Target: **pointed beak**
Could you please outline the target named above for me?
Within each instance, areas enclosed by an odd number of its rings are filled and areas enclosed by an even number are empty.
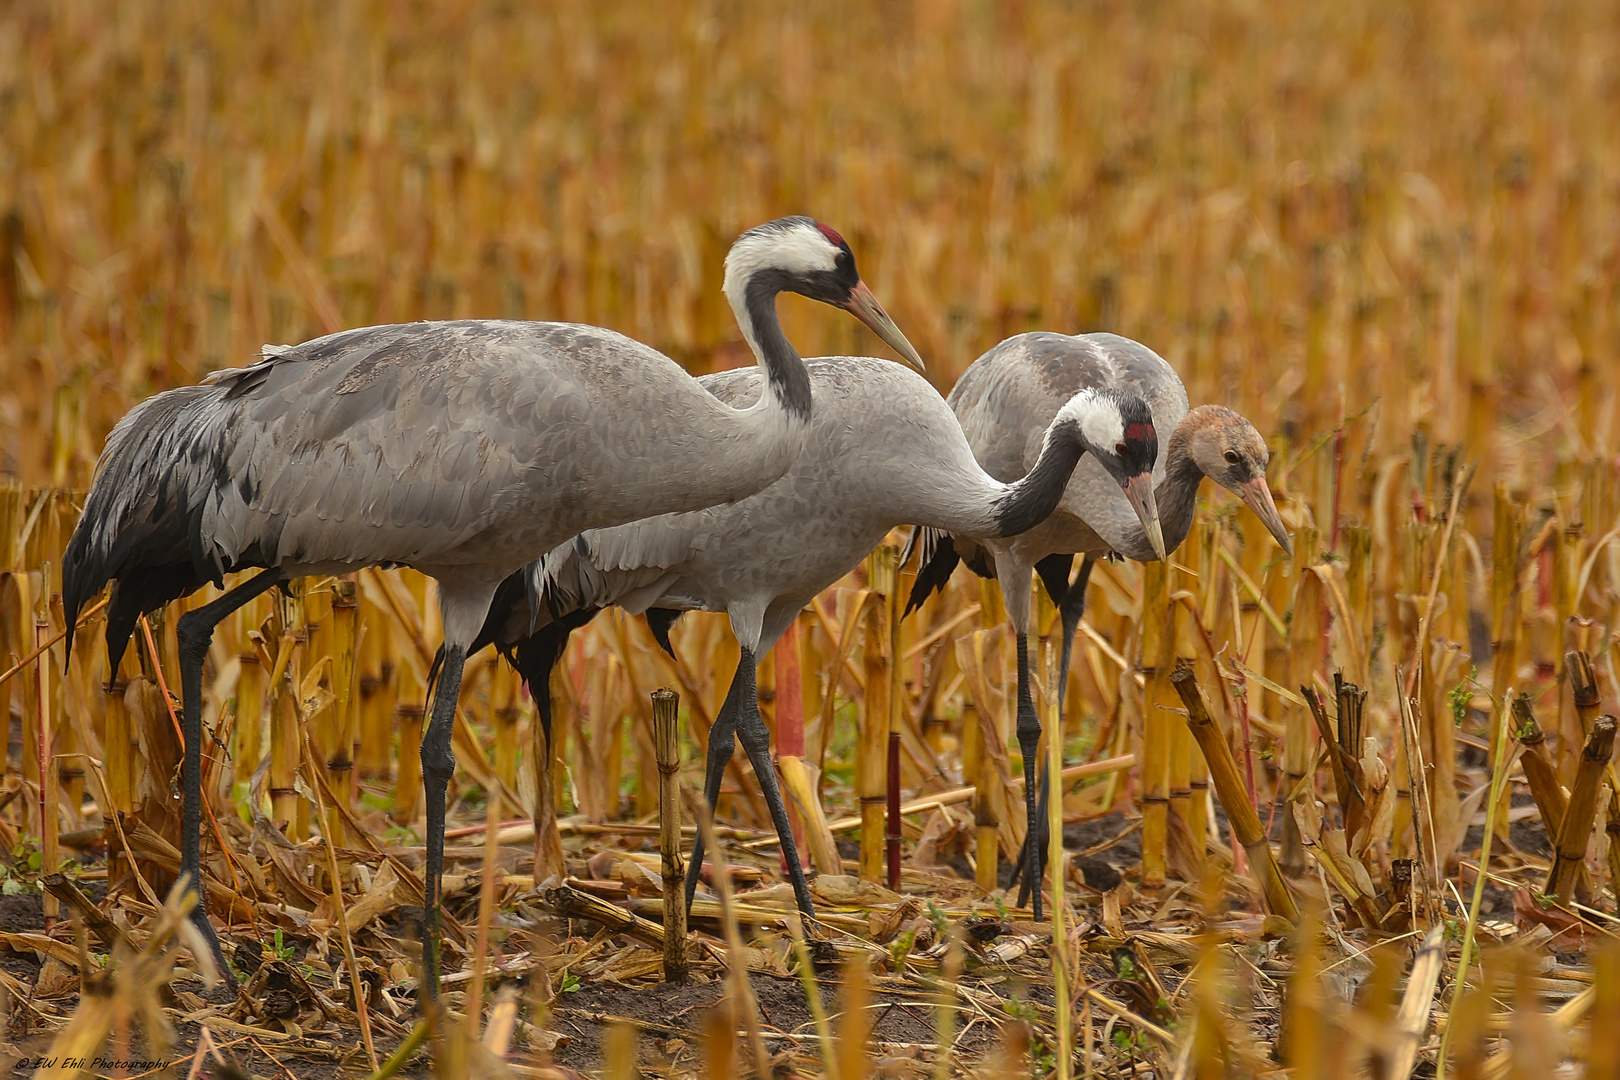
[[[896,351],[907,364],[920,373],[926,374],[926,366],[918,353],[882,308],[866,284],[860,281],[851,291],[847,300],[842,306],[856,317]]]
[[[1149,543],[1158,559],[1164,561],[1167,555],[1156,504],[1156,500],[1151,473],[1145,472],[1133,477],[1122,485],[1122,490],[1141,522],[1146,533]]]
[[[1291,540],[1278,511],[1268,484],[1263,475],[1241,485],[1237,493],[1262,522],[1287,554],[1292,555],[1293,551]]]

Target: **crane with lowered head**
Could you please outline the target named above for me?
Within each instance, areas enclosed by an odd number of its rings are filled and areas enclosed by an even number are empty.
[[[1022,871],[1033,888],[1034,917],[1041,919],[1042,816],[1036,798],[1035,759],[1041,728],[1030,688],[1028,652],[1032,571],[1038,569],[1063,618],[1059,692],[1066,683],[1074,635],[1083,612],[1084,591],[1095,558],[1112,553],[1137,560],[1164,559],[1190,532],[1198,487],[1206,475],[1241,497],[1284,549],[1292,548],[1265,477],[1270,451],[1251,423],[1230,408],[1208,405],[1189,411],[1186,390],[1172,366],[1147,346],[1109,332],[1073,336],[1035,331],[1004,340],[975,361],[957,382],[948,398],[979,461],[991,475],[1004,479],[1021,475],[1033,461],[1029,450],[1062,402],[1081,390],[1109,387],[1135,393],[1147,402],[1159,429],[1172,431],[1153,468],[1162,533],[1142,527],[1127,501],[1086,461],[1076,469],[1057,510],[1038,526],[1010,540],[979,540],[928,527],[914,529],[906,554],[920,550],[919,571],[907,604],[908,613],[943,586],[960,560],[981,576],[998,578],[1017,645],[1017,735],[1023,755],[1028,822]],[[1068,582],[1073,553],[1087,556],[1075,584]]]
[[[671,650],[668,628],[682,610],[725,611],[741,648],[738,665],[707,744],[704,794],[712,811],[737,739],[749,757],[771,813],[802,915],[813,919],[813,907],[770,756],[769,735],[756,703],[755,668],[807,602],[849,572],[893,527],[917,521],[966,536],[1007,538],[1035,526],[1055,508],[1078,461],[1090,460],[1138,506],[1144,529],[1157,530],[1150,475],[1158,447],[1146,403],[1127,390],[1083,388],[1053,411],[1030,470],[1009,483],[990,476],[977,462],[956,418],[931,384],[912,373],[870,358],[840,357],[808,361],[816,405],[805,448],[787,475],[742,502],[585,532],[502,585],[473,648],[493,642],[520,670],[540,706],[541,723],[550,739],[549,675],[571,632],[608,605],[647,615],[660,644]],[[744,400],[757,392],[758,373],[745,369],[706,376],[700,382],[724,401]],[[694,843],[686,900],[692,899],[704,851],[701,833]]]

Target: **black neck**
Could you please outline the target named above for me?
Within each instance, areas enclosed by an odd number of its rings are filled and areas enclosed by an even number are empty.
[[[1193,458],[1188,447],[1189,439],[1182,428],[1178,427],[1172,435],[1166,461],[1166,477],[1155,489],[1155,500],[1158,508],[1166,551],[1174,551],[1186,538],[1193,523],[1197,492],[1204,474]]]
[[[1009,491],[998,500],[994,512],[1000,537],[1013,536],[1028,530],[1041,522],[1055,510],[1084,451],[1077,420],[1061,420],[1050,429],[1036,464],[1023,478],[1009,486]]]
[[[769,390],[784,410],[804,421],[810,418],[812,397],[809,376],[802,359],[782,332],[775,306],[776,295],[786,290],[786,275],[779,270],[769,269],[755,273],[748,281],[745,293],[745,311],[758,351],[758,361],[766,372]]]

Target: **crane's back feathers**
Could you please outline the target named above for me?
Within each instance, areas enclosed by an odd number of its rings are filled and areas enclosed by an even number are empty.
[[[635,519],[652,506],[694,508],[745,497],[787,469],[803,442],[775,429],[790,422],[780,413],[728,409],[661,353],[612,331],[576,324],[473,321],[367,327],[266,350],[259,364],[212,374],[204,383],[160,393],[131,409],[110,434],[86,507],[64,556],[64,602],[69,618],[111,579],[119,581],[109,616],[109,643],[118,653],[136,616],[237,569],[278,566],[293,573],[374,565],[412,565],[441,577],[465,573],[500,578],[568,537],[597,524]]]
[[[1045,331],[1016,335],[994,346],[972,364],[957,382],[948,399],[978,460],[989,474],[1007,483],[1027,472],[1038,458],[1045,431],[1059,411],[1086,389],[1112,388],[1144,400],[1159,437],[1153,475],[1155,484],[1164,479],[1171,434],[1190,408],[1185,389],[1171,365],[1146,346],[1115,334],[1097,333],[1069,336]],[[1044,538],[1077,523],[1094,547],[1117,550],[1136,558],[1153,558],[1139,519],[1117,484],[1098,461],[1088,456],[1076,466],[1058,512],[1026,536],[1021,546],[1046,543]]]
[[[804,452],[785,477],[748,499],[691,513],[665,515],[585,534],[550,551],[530,572],[542,620],[573,608],[616,605],[633,612],[666,609],[747,610],[751,619],[762,610],[766,638],[782,611],[845,575],[895,525],[916,522],[978,536],[998,535],[1020,511],[1013,503],[1020,492],[994,482],[975,461],[952,411],[928,382],[912,371],[876,358],[844,357],[807,360],[817,402]],[[723,401],[747,399],[758,393],[760,374],[751,368],[704,375],[700,383]],[[522,630],[514,618],[505,625]]]

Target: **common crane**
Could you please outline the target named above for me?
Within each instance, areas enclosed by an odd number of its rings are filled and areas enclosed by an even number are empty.
[[[770,757],[769,734],[757,707],[756,666],[810,599],[846,574],[895,526],[920,521],[960,535],[1007,538],[1035,526],[1055,508],[1077,463],[1089,456],[1109,482],[1138,498],[1144,527],[1157,531],[1150,477],[1158,446],[1148,406],[1132,393],[1111,388],[1082,389],[1053,411],[1027,474],[1003,483],[980,468],[954,414],[932,386],[915,374],[870,358],[839,357],[808,361],[816,405],[805,449],[788,473],[767,489],[734,504],[587,532],[503,584],[473,648],[492,641],[519,667],[539,705],[549,741],[549,675],[571,631],[608,605],[647,615],[661,644],[669,649],[668,627],[681,610],[726,611],[741,650],[736,672],[708,739],[704,794],[712,811],[736,738],[740,738],[770,809],[802,915],[813,919],[812,903]],[[758,392],[758,372],[745,369],[703,377],[702,385],[725,401],[743,401]],[[701,835],[694,844],[686,898],[690,906],[704,849]]]
[[[975,361],[957,382],[948,398],[982,466],[1002,480],[1024,474],[1033,460],[1031,448],[1062,402],[1084,389],[1110,387],[1134,392],[1147,402],[1159,428],[1173,430],[1153,470],[1163,534],[1144,528],[1115,487],[1087,461],[1077,467],[1057,510],[1040,525],[1008,541],[979,540],[928,527],[914,530],[910,545],[920,549],[920,569],[906,608],[908,613],[945,584],[958,561],[965,561],[978,575],[998,578],[1017,643],[1017,731],[1026,777],[1026,883],[1034,883],[1033,914],[1041,919],[1040,867],[1040,817],[1033,774],[1041,727],[1030,689],[1028,646],[1032,569],[1038,568],[1064,618],[1059,688],[1064,685],[1091,567],[1096,556],[1114,553],[1138,560],[1161,559],[1181,544],[1190,530],[1198,485],[1206,475],[1244,500],[1285,550],[1292,546],[1265,479],[1270,451],[1252,424],[1231,409],[1208,405],[1189,412],[1186,390],[1173,367],[1139,342],[1106,332],[1072,336],[1034,331],[1004,340]],[[1087,555],[1074,587],[1068,581],[1073,552]]]
[[[115,671],[137,617],[236,571],[259,567],[260,573],[178,620],[184,728],[182,872],[200,887],[202,667],[215,624],[259,594],[294,577],[342,573],[373,565],[413,567],[437,579],[446,653],[421,751],[427,811],[424,987],[437,994],[438,886],[443,864],[445,793],[454,765],[450,736],[464,659],[505,576],[583,530],[744,499],[784,475],[804,446],[812,415],[811,380],[776,318],[775,297],[786,290],[847,309],[920,369],[921,360],[860,279],[850,247],[836,231],[807,217],[789,217],[751,229],[737,238],[726,258],[724,290],[762,374],[755,400],[723,403],[667,356],[612,330],[577,324],[505,321],[429,322],[353,329],[288,347],[267,347],[260,362],[156,395],[131,410],[109,435],[85,509],[63,557],[66,620],[109,581],[114,581],[106,632],[110,664]],[[228,976],[217,938],[200,902],[195,918]]]

